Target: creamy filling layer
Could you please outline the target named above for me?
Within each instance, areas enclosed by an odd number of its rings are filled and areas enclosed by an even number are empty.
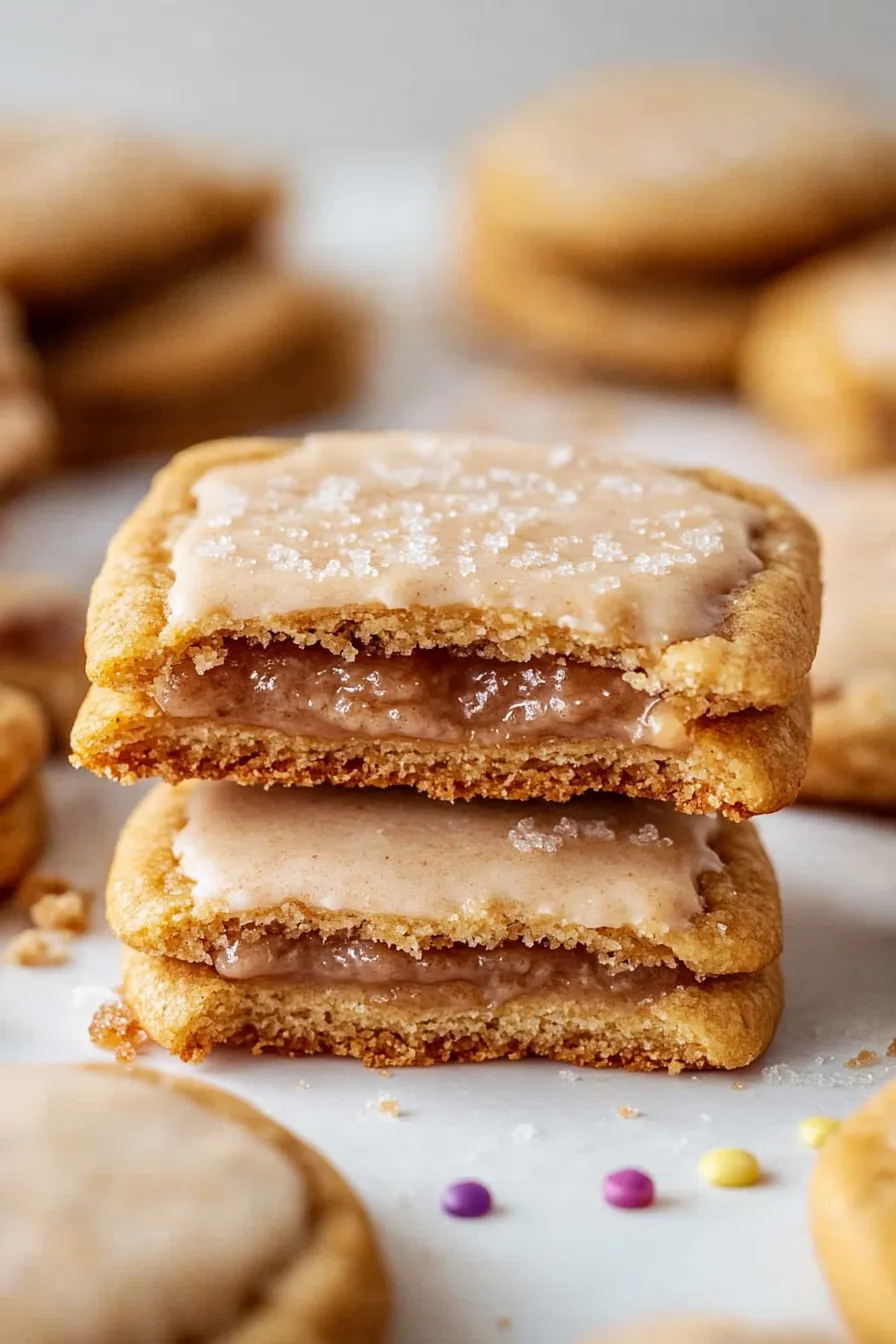
[[[173,718],[208,719],[267,728],[293,736],[313,736],[328,739],[397,737],[448,743],[490,744],[549,739],[607,739],[669,750],[687,750],[689,740],[685,720],[672,706],[629,685],[617,670],[573,662],[561,657],[544,657],[524,664],[460,655],[444,650],[419,650],[407,656],[360,652],[352,663],[321,648],[275,643],[263,648],[238,639],[228,644],[224,663],[200,673],[189,658],[179,662],[159,679],[154,694],[161,709]]]
[[[314,934],[294,939],[269,934],[254,942],[240,936],[214,955],[215,970],[225,979],[242,982],[270,978],[297,984],[354,985],[371,995],[420,998],[429,995],[444,1003],[444,987],[474,995],[484,1006],[495,1007],[521,995],[550,991],[597,998],[624,1009],[650,1002],[684,983],[694,983],[694,977],[684,968],[644,967],[614,972],[584,948],[558,949],[512,942],[488,949],[459,944],[426,950],[418,957],[376,941],[352,938],[323,939]]]

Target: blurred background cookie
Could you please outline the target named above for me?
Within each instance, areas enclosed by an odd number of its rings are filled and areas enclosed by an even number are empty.
[[[769,418],[808,443],[825,469],[845,472],[896,460],[896,232],[889,231],[864,243],[804,263],[769,288],[762,297],[742,352],[741,380],[745,396]]]
[[[112,1066],[1,1065],[0,1070],[0,1226],[3,1232],[4,1332],[7,1338],[57,1344],[119,1344],[123,1340],[293,1341],[297,1344],[373,1344],[382,1337],[389,1298],[384,1272],[369,1221],[355,1193],[321,1155],[246,1102],[201,1082]]]
[[[813,739],[808,772],[802,791],[805,798],[896,810],[896,538],[896,474],[895,470],[855,478],[845,483],[815,511],[822,545],[824,594],[820,643],[811,676],[813,691]]]
[[[12,300],[0,289],[0,492],[39,475],[49,464],[55,449],[55,426],[52,414],[41,388],[38,363],[28,344],[19,312]]]
[[[561,359],[640,379],[694,384],[730,381],[754,296],[768,275],[817,249],[896,216],[896,133],[847,99],[766,74],[684,66],[620,69],[556,90],[507,117],[474,145],[468,184],[469,232],[461,260],[460,284],[471,310],[491,329]]]
[[[84,633],[87,601],[48,574],[0,574],[0,681],[31,694],[42,707],[57,747],[67,748],[70,729],[87,686],[84,666]]]

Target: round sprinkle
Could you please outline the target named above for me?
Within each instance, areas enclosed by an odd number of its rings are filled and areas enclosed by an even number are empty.
[[[621,1169],[610,1173],[605,1178],[603,1184],[603,1193],[605,1201],[614,1207],[630,1209],[649,1207],[655,1200],[655,1186],[651,1177],[643,1171],[636,1169]]]
[[[492,1196],[487,1187],[476,1181],[468,1180],[454,1183],[446,1187],[441,1196],[441,1208],[451,1216],[462,1218],[477,1218],[488,1214],[492,1207]]]
[[[736,1148],[723,1147],[707,1151],[699,1161],[699,1173],[708,1183],[722,1187],[745,1187],[754,1185],[760,1180],[761,1170],[757,1158],[749,1151]]]
[[[816,1149],[822,1147],[826,1142],[840,1127],[840,1121],[834,1118],[825,1116],[815,1116],[804,1119],[799,1125],[799,1135],[803,1144]]]

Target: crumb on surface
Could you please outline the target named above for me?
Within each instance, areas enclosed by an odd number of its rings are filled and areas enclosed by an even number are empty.
[[[731,1090],[739,1091],[744,1090],[745,1084],[742,1082],[733,1082],[731,1085]]]
[[[35,928],[29,928],[19,933],[9,942],[4,950],[3,959],[6,964],[32,968],[65,965],[70,960],[69,937],[63,934],[51,935]]]
[[[77,935],[85,933],[88,927],[89,913],[83,893],[72,889],[60,894],[48,893],[38,898],[30,907],[31,922],[38,928],[45,931],[64,931]]]
[[[113,1052],[117,1061],[123,1063],[132,1063],[149,1038],[127,1004],[120,1000],[112,1000],[101,1005],[94,1014],[88,1029],[90,1039],[94,1045],[101,1049]]]
[[[850,1068],[861,1068],[876,1062],[878,1058],[877,1051],[865,1048],[859,1051],[856,1055],[845,1062],[845,1067]]]
[[[382,1068],[378,1070],[378,1072],[380,1077],[387,1078],[391,1077],[391,1070],[388,1068]]]
[[[508,1316],[502,1316],[497,1318],[496,1325],[500,1330],[509,1329],[512,1325],[512,1318]]]
[[[46,897],[56,897],[75,896],[79,898],[85,913],[85,920],[93,899],[93,893],[76,885],[66,878],[58,875],[32,871],[21,880],[15,889],[14,901],[19,907],[30,911]]]
[[[382,1094],[378,1098],[376,1109],[378,1113],[390,1119],[398,1119],[402,1114],[401,1108],[397,1098]]]
[[[540,1132],[537,1127],[530,1123],[524,1122],[515,1126],[511,1133],[511,1138],[514,1143],[524,1143],[531,1142]]]
[[[310,1090],[310,1084],[303,1080],[298,1080],[295,1085],[297,1089],[304,1090]]]
[[[558,1071],[558,1075],[560,1079],[566,1082],[578,1082],[580,1075],[574,1071],[569,1069],[563,1068]]]
[[[640,1109],[626,1105],[622,1105],[618,1107],[617,1115],[622,1118],[627,1120],[641,1117],[643,1113]]]

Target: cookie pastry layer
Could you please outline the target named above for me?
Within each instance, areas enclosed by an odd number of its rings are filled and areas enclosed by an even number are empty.
[[[56,445],[56,426],[41,386],[37,361],[27,342],[18,311],[10,299],[0,290],[0,491],[23,482],[45,470],[53,458]]]
[[[217,1088],[136,1068],[5,1065],[0,1072],[5,1100],[0,1122],[0,1184],[5,1321],[12,1337],[63,1344],[115,1344],[124,1339],[199,1338],[236,1344],[269,1344],[287,1338],[299,1344],[332,1344],[349,1339],[371,1344],[381,1338],[387,1310],[386,1281],[368,1220],[354,1193],[318,1153],[245,1102]]]
[[[536,990],[490,1009],[452,985],[433,989],[415,1001],[393,1003],[388,995],[364,993],[352,985],[305,985],[272,980],[226,981],[211,968],[125,949],[122,991],[142,1026],[154,1040],[185,1060],[198,1062],[216,1045],[240,1046],[292,1055],[325,1053],[360,1058],[369,1068],[540,1056],[584,1066],[622,1066],[633,1070],[742,1067],[757,1058],[769,1045],[783,1005],[783,988],[777,962],[756,973],[711,979],[699,984],[688,973],[656,968],[647,973],[632,972],[624,986],[601,988],[578,999],[553,989]]]
[[[40,346],[48,389],[60,420],[61,454],[65,460],[87,462],[136,453],[179,449],[200,438],[296,419],[336,408],[355,393],[360,380],[363,321],[360,309],[347,295],[296,276],[262,255],[238,253],[215,260],[115,306],[43,333]]]
[[[0,682],[0,805],[35,771],[48,754],[49,743],[46,723],[39,704],[32,696]]]
[[[167,733],[193,771],[222,775],[226,736],[248,728],[253,752],[244,777],[318,782],[329,755],[340,782],[387,783],[413,778],[448,796],[480,789],[512,794],[523,772],[559,798],[572,793],[583,756],[566,745],[588,742],[594,780],[657,775],[670,754],[695,752],[696,776],[676,789],[683,805],[701,806],[712,796],[713,782],[696,778],[719,744],[693,747],[691,723],[753,707],[788,707],[798,700],[817,636],[818,581],[815,537],[803,519],[775,496],[713,473],[676,472],[597,451],[458,435],[315,435],[297,445],[261,440],[210,445],[184,455],[157,479],[148,498],[113,541],[92,599],[88,634],[89,674],[101,687],[142,697],[122,704],[122,769],[109,761],[119,704],[94,697],[74,735],[79,763],[126,776],[158,762]],[[786,802],[799,775],[806,736],[798,706],[784,716],[753,716],[727,726],[746,793]],[[742,816],[753,804],[719,787],[718,805]],[[782,768],[774,785],[756,765],[760,754],[769,769]],[[153,723],[153,701],[176,730]],[[346,767],[347,738],[363,764]],[[144,745],[129,746],[138,714]]]
[[[67,745],[72,725],[87,685],[84,663],[85,600],[48,575],[7,573],[0,575],[0,681],[32,694],[40,704],[49,723],[56,746]]]
[[[812,678],[814,696],[812,749],[803,794],[806,798],[896,809],[896,605],[893,600],[896,568],[896,471],[846,481],[818,511],[825,562],[825,595],[821,639]]]
[[[294,952],[297,972],[315,977],[304,950],[327,959],[328,939],[350,946],[343,970],[375,968],[380,951],[385,973],[446,977],[458,955],[463,973],[510,975],[551,973],[552,948],[575,952],[556,962],[563,974],[588,975],[591,961],[617,966],[685,966],[701,976],[758,970],[779,955],[781,919],[775,877],[753,826],[678,814],[669,807],[598,794],[568,804],[473,801],[447,807],[407,790],[346,792],[330,788],[267,791],[203,783],[156,787],[139,805],[122,831],[108,884],[107,911],[113,930],[139,950],[214,964],[222,974],[264,975],[267,965],[289,976]],[[467,965],[460,944],[490,952],[481,966]],[[411,964],[427,952],[437,954],[432,969]],[[321,978],[341,976],[335,963]],[[401,953],[392,967],[388,947]],[[458,945],[446,963],[444,947]]]
[[[277,179],[269,173],[237,168],[143,135],[60,123],[20,123],[0,127],[0,197],[4,205],[0,235],[0,283],[28,305],[68,305],[132,279],[133,275],[208,251],[228,240],[243,237],[279,206],[281,193]]]
[[[709,271],[784,264],[819,246],[896,215],[896,129],[848,100],[760,72],[684,67],[618,69],[544,95],[483,135],[473,152],[472,195],[479,210],[520,238],[586,267],[624,270],[671,267]]]
[[[688,385],[728,383],[735,374],[739,349],[759,290],[755,283],[682,275],[640,277],[603,275],[570,269],[562,260],[521,243],[513,235],[479,221],[470,224],[457,280],[466,306],[481,334],[516,343],[563,366],[638,379]]]
[[[741,356],[741,381],[746,396],[771,419],[809,443],[829,471],[848,471],[896,461],[896,234],[889,232],[858,246],[805,263],[768,288],[759,304]]]
[[[896,1084],[890,1084],[864,1104],[823,1147],[814,1170],[810,1190],[811,1226],[818,1256],[840,1311],[856,1344],[890,1344],[896,1312],[896,1146],[892,1140],[896,1127]]]
[[[8,888],[15,884],[39,857],[44,843],[46,828],[46,808],[43,787],[38,774],[27,779],[0,806],[0,890]]]

